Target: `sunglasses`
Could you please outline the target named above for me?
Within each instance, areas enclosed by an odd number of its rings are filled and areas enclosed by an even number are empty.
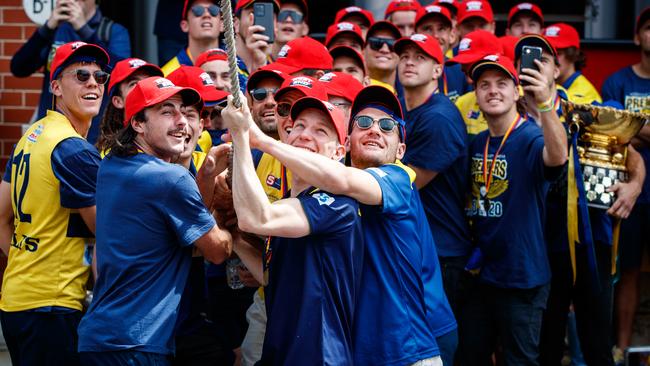
[[[291,106],[293,105],[290,103],[284,102],[278,104],[276,110],[279,116],[282,117],[288,117],[290,114]]]
[[[380,129],[384,132],[389,133],[393,131],[399,123],[393,119],[389,118],[381,118],[377,120],[372,118],[368,116],[358,116],[353,120],[356,126],[361,129],[369,129],[376,121],[378,124]]]
[[[220,12],[220,8],[216,5],[212,4],[213,5],[205,6],[199,5],[195,5],[191,7],[191,12],[195,15],[193,16],[199,17],[203,16],[206,10],[208,11],[210,15],[214,17],[218,16]]]
[[[279,22],[286,22],[289,17],[296,23],[300,23],[303,21],[304,17],[302,13],[292,10],[283,10],[278,13],[278,14],[277,18]]]
[[[396,40],[390,38],[374,37],[368,37],[367,42],[367,43],[370,47],[372,50],[376,51],[380,50],[383,46],[385,44],[386,44],[388,48],[392,53]]]
[[[99,84],[104,84],[107,82],[109,75],[107,72],[101,70],[97,70],[91,73],[91,72],[85,69],[75,69],[61,74],[70,74],[74,73],[76,75],[76,79],[81,83],[85,83],[89,80],[92,74],[95,81]]]
[[[258,88],[254,89],[249,92],[253,99],[257,101],[264,101],[269,95],[273,95],[277,92],[277,88],[268,89],[266,88]]]

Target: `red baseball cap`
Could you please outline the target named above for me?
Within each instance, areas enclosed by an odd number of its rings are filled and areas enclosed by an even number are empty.
[[[327,49],[323,44],[310,37],[305,36],[300,38],[295,39],[289,42],[282,47],[279,52],[276,61],[259,69],[268,70],[278,70],[290,75],[291,74],[305,69],[332,70],[332,58]]]
[[[53,59],[50,66],[50,80],[54,80],[67,65],[76,62],[96,62],[102,69],[108,64],[110,59],[108,54],[104,49],[97,45],[79,41],[74,41],[62,45],[57,48]]]
[[[572,47],[580,48],[580,37],[577,30],[573,27],[565,23],[557,23],[544,28],[543,34],[550,43],[556,50],[565,48]]]
[[[371,37],[374,33],[380,30],[387,30],[391,32],[396,40],[402,37],[401,32],[394,24],[385,20],[381,20],[383,21],[378,21],[374,23],[368,30],[366,36],[366,44],[367,42],[367,38]]]
[[[199,67],[207,62],[214,61],[227,61],[228,56],[226,51],[222,49],[218,48],[212,48],[200,54],[197,58],[195,62],[195,66]]]
[[[342,46],[337,46],[330,49],[330,53],[333,58],[334,59],[341,56],[347,56],[353,59],[357,62],[359,67],[363,69],[365,74],[366,67],[365,66],[365,61],[361,53],[355,49],[348,46],[340,45]]]
[[[450,27],[452,26],[452,17],[448,9],[442,6],[438,5],[429,5],[421,8],[418,12],[416,18],[415,23],[416,29],[420,24],[420,22],[429,17],[436,16],[443,18],[447,22]]]
[[[211,106],[220,102],[230,94],[228,92],[217,90],[211,78],[205,71],[198,67],[194,66],[187,66],[183,65],[168,75],[167,79],[177,86],[191,88],[198,91],[203,101],[207,106]]]
[[[513,49],[514,55],[513,61],[517,61],[521,55],[522,49],[525,46],[531,46],[540,47],[550,53],[555,57],[557,57],[557,51],[547,38],[541,35],[535,34],[527,34],[520,37],[517,41]]]
[[[503,52],[503,54],[512,60],[515,60],[515,46],[519,40],[519,38],[515,36],[509,35],[505,35],[498,38],[498,39],[501,45]]]
[[[198,1],[196,0],[185,0],[184,3],[182,14],[182,18],[180,19],[186,19],[188,10],[195,1]],[[211,0],[215,5],[220,6],[220,2],[216,0]]]
[[[348,74],[340,72],[330,72],[322,76],[319,80],[325,88],[328,96],[340,97],[352,102],[353,102],[359,92],[363,89],[363,85],[356,79],[352,76]]]
[[[513,18],[521,13],[527,13],[531,14],[537,18],[543,26],[544,20],[542,11],[540,7],[534,4],[526,2],[524,2],[516,5],[511,8],[509,12],[507,24],[508,29],[511,25]]]
[[[399,55],[402,51],[407,45],[414,45],[419,48],[425,53],[431,57],[439,64],[444,64],[444,58],[439,42],[433,37],[429,35],[421,34],[414,34],[409,37],[405,37],[400,39],[396,42],[394,46],[395,52]]]
[[[458,54],[447,62],[448,65],[457,63],[464,64],[471,64],[479,60],[489,54],[502,54],[503,52],[501,45],[498,39],[493,33],[483,30],[478,30],[468,33],[459,43]]]
[[[392,0],[388,5],[385,11],[384,15],[386,20],[392,13],[399,11],[418,11],[422,7],[418,1],[414,0]]]
[[[279,80],[282,84],[288,76],[282,72],[277,70],[259,70],[259,69],[252,74],[251,74],[247,82],[246,87],[247,91],[249,92],[255,88],[259,82],[265,79],[269,78],[273,78]]]
[[[493,12],[490,3],[486,0],[470,0],[462,3],[459,9],[458,14],[458,23],[461,23],[470,18],[474,17],[478,17],[483,19],[487,22],[493,22],[494,20]]]
[[[278,1],[276,0],[238,0],[234,10],[236,16],[239,16],[242,9],[249,7],[251,5],[256,2],[262,2],[273,3],[274,7],[274,11],[277,12],[279,11],[280,5]]]
[[[635,33],[638,33],[640,27],[649,19],[650,19],[650,7],[645,7],[641,12],[637,18],[635,26]]]
[[[117,62],[111,74],[108,86],[108,95],[112,95],[113,88],[126,79],[138,70],[145,70],[151,76],[164,76],[162,70],[156,65],[147,62],[138,58],[128,58],[121,61]]]
[[[517,85],[519,82],[517,73],[513,61],[504,55],[492,54],[484,57],[473,65],[472,66],[469,73],[475,84],[478,79],[485,70],[492,69],[497,69],[502,71],[509,75]]]
[[[441,6],[447,8],[452,15],[453,15],[457,14],[459,8],[456,0],[437,0],[432,4]]]
[[[357,6],[350,6],[340,10],[336,13],[334,23],[338,23],[342,21],[349,16],[354,14],[362,16],[367,22],[370,27],[374,22],[374,18],[371,12],[365,9],[361,8]]]
[[[328,115],[337,133],[338,139],[340,144],[344,144],[347,136],[346,125],[346,119],[342,111],[327,101],[321,100],[317,98],[307,96],[298,100],[292,105],[290,114],[293,121],[295,121],[302,111],[311,108],[315,108],[324,112]]]
[[[341,22],[330,25],[327,30],[325,42],[325,46],[328,47],[333,39],[337,36],[343,34],[349,34],[354,36],[362,47],[364,43],[363,35],[361,29],[358,25],[348,22]]]
[[[328,95],[326,90],[322,83],[313,78],[305,76],[296,76],[285,80],[275,95],[275,99],[278,101],[283,94],[291,90],[296,90],[302,92],[305,96],[309,96],[317,98],[321,100],[328,100]]]
[[[195,90],[191,88],[175,86],[170,80],[162,77],[149,77],[138,82],[131,92],[128,95],[125,102],[125,113],[124,126],[127,127],[131,119],[134,115],[148,107],[152,106],[168,99],[179,93],[185,105],[193,105],[200,104],[200,110],[203,106],[200,94]]]
[[[370,85],[361,90],[356,97],[352,105],[350,115],[353,119],[360,111],[369,106],[375,106],[379,107],[393,116],[400,124],[399,132],[401,141],[405,141],[405,128],[402,109],[401,105],[396,95],[391,91],[384,87],[377,85]],[[354,124],[350,123],[349,130],[350,132]]]

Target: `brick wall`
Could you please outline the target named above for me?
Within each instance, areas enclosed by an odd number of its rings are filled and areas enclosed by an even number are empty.
[[[4,172],[7,160],[13,146],[22,134],[22,125],[29,122],[38,104],[43,78],[42,73],[38,72],[27,78],[15,78],[10,71],[10,61],[13,55],[18,49],[31,35],[37,27],[26,15],[22,7],[22,0],[0,0],[0,7],[0,171]]]

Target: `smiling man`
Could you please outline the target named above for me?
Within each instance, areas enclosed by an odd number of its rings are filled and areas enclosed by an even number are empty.
[[[173,337],[181,295],[188,277],[193,248],[210,261],[218,264],[230,255],[232,241],[228,232],[220,230],[206,207],[211,205],[211,189],[207,195],[201,196],[195,180],[186,168],[169,162],[182,153],[188,136],[187,108],[194,105],[203,106],[199,95],[194,89],[177,87],[167,79],[152,76],[139,82],[126,99],[124,127],[111,147],[111,152],[102,162],[98,173],[97,218],[97,257],[98,279],[95,285],[94,298],[79,328],[79,351],[83,365],[130,365],[135,358],[144,365],[169,365],[169,356],[175,352]],[[214,170],[225,170],[225,163]]]
[[[265,267],[268,271],[268,282],[264,290],[268,320],[260,365],[349,365],[353,363],[353,323],[361,278],[363,258],[363,241],[358,203],[353,199],[314,188],[297,175],[293,175],[290,196],[270,204],[255,173],[249,140],[249,129],[255,128],[247,108],[235,109],[230,102],[222,115],[232,134],[234,146],[233,193],[234,206],[237,212],[239,228],[243,231],[270,237],[267,243]],[[345,120],[343,114],[331,104],[307,96],[296,102],[290,111],[294,124],[286,142],[299,150],[318,154],[337,163],[345,156]],[[258,261],[255,271],[259,272],[261,265]]]
[[[8,262],[2,285],[3,296],[0,301],[2,328],[13,363],[25,365],[76,365],[80,362],[76,351],[77,327],[82,315],[91,254],[87,250],[85,242],[93,237],[95,229],[95,199],[97,170],[100,158],[96,149],[85,140],[92,119],[99,111],[108,74],[102,70],[108,64],[109,58],[106,52],[100,47],[82,42],[71,42],[58,47],[51,65],[50,86],[56,102],[46,116],[32,125],[16,145],[9,160],[0,190],[0,214],[3,223],[1,240]]]
[[[368,31],[364,51],[365,60],[371,85],[379,85],[395,91],[398,58],[394,51],[393,47],[396,40],[402,37],[398,27],[387,21],[378,21],[372,25]]]

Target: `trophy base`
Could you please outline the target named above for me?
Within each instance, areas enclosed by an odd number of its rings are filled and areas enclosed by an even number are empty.
[[[602,209],[609,209],[612,205],[616,198],[614,192],[607,192],[608,188],[618,183],[627,181],[627,172],[623,170],[610,167],[606,167],[600,164],[593,164],[593,162],[582,163],[584,187],[586,192],[587,206]]]

